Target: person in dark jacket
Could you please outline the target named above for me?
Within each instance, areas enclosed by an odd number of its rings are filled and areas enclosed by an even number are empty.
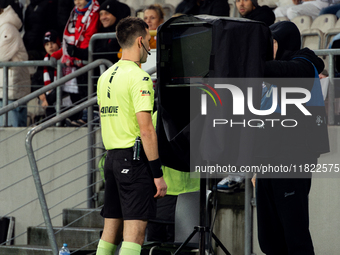
[[[194,15],[205,14],[219,16],[229,16],[229,11],[230,9],[228,1],[224,0],[182,0],[184,1],[180,2],[176,8],[175,12],[177,13],[186,14],[190,14]]]
[[[32,91],[39,89],[43,86],[49,85],[51,83],[56,80],[56,75],[57,75],[55,67],[45,66],[39,66],[36,72],[32,78]],[[61,46],[61,42],[56,31],[54,30],[50,30],[45,33],[43,40],[43,45],[45,49],[46,53],[45,58],[44,56],[44,61],[49,61],[52,53],[56,52]],[[41,101],[41,105],[46,111],[46,117],[54,114],[55,112],[54,105],[56,101],[56,93],[55,89],[46,93],[38,96]]]
[[[51,0],[47,1],[43,0],[31,0],[25,12],[25,18],[24,25],[25,33],[23,39],[25,46],[29,56],[29,60],[38,60],[42,59],[45,53],[44,48],[41,43],[37,43],[37,38],[43,38],[45,32],[50,29],[57,30],[57,25],[55,21],[57,20],[57,11],[56,13],[57,5],[57,0]]]
[[[308,196],[311,185],[311,172],[306,171],[301,174],[299,170],[294,173],[294,169],[307,165],[309,169],[313,169],[313,164],[316,165],[321,150],[314,148],[312,140],[308,138],[307,134],[312,125],[306,125],[307,117],[294,105],[288,105],[286,116],[276,113],[265,117],[272,118],[298,119],[298,125],[293,128],[271,128],[267,125],[258,129],[258,148],[255,149],[257,165],[290,168],[292,173],[265,173],[258,176],[256,182],[257,215],[259,244],[262,251],[268,255],[314,255],[314,250],[309,228]],[[274,41],[274,60],[266,62],[265,75],[265,80],[271,84],[277,85],[279,92],[282,87],[302,87],[311,91],[314,84],[318,82],[318,75],[324,68],[324,62],[308,48],[300,49],[301,42],[299,30],[294,23],[287,21],[276,23],[270,27]],[[288,98],[299,98],[296,92],[291,94]],[[294,78],[287,81],[279,78]],[[314,135],[323,135],[319,133]]]
[[[130,16],[131,12],[129,6],[123,3],[119,2],[115,0],[107,0],[100,5],[99,14],[99,18],[102,25],[99,29],[97,33],[111,33],[116,31],[116,26],[120,20],[126,17]],[[116,53],[112,54],[107,54],[109,52],[119,52],[120,47],[116,39],[104,39],[95,41],[94,52],[102,52],[106,54],[94,55],[94,59],[104,58],[110,60],[113,64],[119,60]],[[88,49],[83,49],[72,47],[73,55],[78,58],[84,60],[88,60]]]
[[[259,6],[257,0],[236,0],[236,6],[241,16],[248,19],[257,21],[261,21],[265,23],[268,26],[272,25],[275,21],[275,16],[273,12],[269,7],[265,5],[263,6]]]

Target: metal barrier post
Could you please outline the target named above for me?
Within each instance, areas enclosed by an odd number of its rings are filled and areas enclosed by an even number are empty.
[[[246,173],[245,184],[245,209],[244,207],[245,213],[245,255],[251,255],[252,253],[252,245],[253,237],[252,239],[253,233],[252,234],[253,215],[253,211],[251,202],[253,195],[253,189],[251,181],[250,181],[252,177],[250,173]]]
[[[52,250],[54,255],[58,255],[58,249],[56,240],[50,215],[43,189],[38,169],[34,155],[32,144],[32,140],[34,135],[42,131],[48,127],[61,121],[65,118],[70,116],[78,112],[86,107],[91,104],[93,104],[96,102],[96,98],[92,98],[92,99],[85,102],[81,104],[76,106],[69,110],[33,128],[27,133],[25,145],[33,176],[41,208],[46,226],[49,239]]]
[[[2,103],[3,103],[2,107],[6,106],[8,103],[8,68],[9,67],[5,66],[3,68],[3,94]],[[4,127],[7,127],[8,125],[8,113],[5,113],[3,117],[3,123]]]
[[[328,92],[329,90],[328,97],[328,124],[330,125],[334,125],[335,121],[334,100],[335,102],[334,83],[334,54],[333,56],[330,52],[329,57],[329,85]]]
[[[46,224],[47,232],[52,250],[53,254],[56,255],[58,254],[58,248],[56,240],[54,233],[53,227],[50,216],[49,211],[45,197],[39,173],[34,155],[32,145],[32,140],[33,136],[35,133],[35,129],[31,129],[28,133],[26,140],[26,148],[32,172],[33,177],[37,191],[38,196],[43,216],[45,224]]]
[[[90,184],[94,183],[95,178],[95,174],[93,172],[92,174],[92,169],[95,169],[94,158],[94,152],[93,145],[95,140],[93,132],[93,122],[92,124],[93,116],[93,105],[92,105],[87,108],[87,127],[88,131],[87,144],[88,151],[87,149],[87,161],[88,159],[87,168],[87,173],[88,171],[87,180],[88,187],[87,192],[87,196],[88,198],[92,197],[95,192],[95,187],[90,185]],[[89,100],[92,94],[93,94],[94,88],[94,83],[92,78],[94,74],[94,70],[92,68],[88,73],[88,98]],[[93,43],[92,36],[90,40],[90,41],[88,49],[88,63],[91,63],[93,60]],[[91,199],[87,201],[87,207],[89,208],[93,208],[95,207],[95,203],[94,199]]]
[[[336,55],[340,55],[340,49],[322,49],[320,50],[314,50],[315,54],[319,56],[329,56],[329,78],[328,99],[328,125],[334,125],[335,114],[334,107],[335,96],[334,85],[334,56]]]
[[[56,89],[56,115],[58,116],[61,112],[62,97],[61,92],[62,94],[61,87],[62,86],[58,86]],[[61,79],[62,77],[62,66],[61,61],[58,61],[57,68],[57,80]],[[59,122],[55,124],[59,127],[61,126],[61,122]]]
[[[88,161],[87,165],[88,177],[87,175],[88,181],[88,198],[92,197],[95,192],[95,187],[89,185],[94,183],[95,178],[95,174],[91,172],[95,169],[95,161],[93,160],[95,157],[95,151],[93,145],[95,142],[95,135],[93,132],[93,124],[91,124],[93,119],[93,105],[90,105],[87,109],[87,120],[88,126],[87,124],[88,134],[89,134],[87,139],[88,149],[87,155]],[[99,39],[112,39],[116,38],[116,33],[99,33],[95,34],[91,37],[88,49],[88,63],[92,63],[93,61],[94,46],[94,42]],[[94,92],[94,83],[93,81],[94,71],[92,68],[88,73],[88,100]],[[88,201],[88,208],[95,208],[95,201],[92,199]]]

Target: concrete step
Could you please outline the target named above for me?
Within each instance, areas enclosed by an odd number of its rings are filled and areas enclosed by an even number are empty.
[[[10,246],[0,246],[0,254],[3,255],[53,255],[52,249],[50,247],[44,246],[23,245],[12,245]],[[70,250],[73,255],[91,255],[95,254],[95,250],[84,250],[80,251],[72,250],[73,249]]]
[[[63,209],[63,226],[67,226],[68,224],[72,224],[68,226],[71,227],[80,227],[99,228],[103,228],[104,226],[104,219],[100,214],[101,209]]]
[[[9,246],[3,245],[1,246],[0,247],[0,254],[3,255],[53,255],[52,250],[50,247],[35,246],[29,245],[11,245]]]
[[[62,243],[67,243],[70,250],[75,250],[82,247],[82,250],[96,250],[98,242],[101,236],[102,228],[80,228],[82,227],[74,228],[72,227],[61,230],[61,227],[54,227],[54,232],[61,231],[55,234],[58,247],[62,247]],[[45,246],[50,246],[47,231],[45,227],[28,227],[27,238],[28,245]]]

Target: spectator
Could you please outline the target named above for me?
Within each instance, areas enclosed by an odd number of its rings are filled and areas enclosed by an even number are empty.
[[[98,31],[100,25],[99,18],[99,4],[97,0],[74,0],[75,6],[72,11],[64,32],[62,48],[52,54],[51,56],[57,59],[61,58],[61,62],[66,64],[67,66],[63,71],[65,76],[75,71],[77,67],[83,66],[82,61],[88,59],[82,59],[79,53],[78,49],[87,49],[92,35]],[[82,86],[87,84],[87,74],[84,74],[65,83],[64,91],[69,93],[72,103],[74,104],[87,96],[87,86]],[[82,112],[80,112],[66,120],[68,126],[80,126],[86,124],[82,118]]]
[[[259,6],[257,0],[236,0],[236,6],[240,14],[243,18],[246,18],[252,20],[260,21],[264,22],[267,26],[269,26],[273,24],[275,20],[275,16],[272,10],[267,6]]]
[[[176,8],[175,12],[177,13],[186,14],[194,14],[192,15],[205,14],[219,16],[229,16],[229,12],[230,8],[227,0],[182,0],[184,1],[180,2]]]
[[[38,85],[33,90],[38,90],[41,86],[40,85],[48,85],[56,80],[56,75],[57,75],[55,67],[44,66],[44,67],[40,66],[32,78],[32,85]],[[57,33],[55,30],[50,30],[45,33],[43,40],[43,45],[45,49],[46,53],[44,60],[49,61],[52,54],[60,49],[61,43]],[[53,106],[56,101],[56,93],[55,89],[39,96],[39,98],[41,101],[41,105],[46,111],[46,117],[47,117],[55,113],[55,110]]]
[[[58,0],[57,17],[57,31],[60,38],[62,38],[64,30],[70,16],[70,14],[74,7],[74,2],[71,0]],[[105,0],[98,0],[99,4],[101,5]],[[119,1],[113,0],[114,1],[118,2]]]
[[[31,0],[25,12],[25,16],[24,25],[25,33],[23,39],[25,46],[29,56],[29,60],[40,60],[44,57],[45,53],[44,48],[41,43],[37,43],[37,38],[43,38],[45,32],[50,29],[57,29],[57,23],[56,25],[57,15],[56,11],[57,7],[57,0],[48,0],[50,1],[42,0]]]
[[[20,19],[23,25],[24,22],[23,17],[23,7],[22,3],[18,0],[1,0],[0,3],[0,8],[5,9],[8,5],[12,5],[11,6],[15,12],[16,12]],[[21,26],[20,30],[20,32],[22,28]]]
[[[144,10],[144,21],[148,24],[149,28],[149,30],[157,30],[158,26],[164,22],[164,16],[165,16],[163,8],[158,4],[155,4],[151,5]],[[152,49],[156,49],[156,36],[152,36],[150,42],[150,48]]]
[[[308,196],[311,185],[311,172],[298,173],[292,171],[292,173],[263,173],[256,179],[256,196],[258,231],[259,244],[264,254],[296,254],[315,255],[309,228]],[[300,125],[290,129],[278,127],[257,128],[257,142],[258,146],[255,150],[256,158],[258,165],[269,166],[281,166],[292,167],[301,165],[313,167],[321,153],[328,151],[328,139],[315,141],[320,137],[324,138],[328,135],[323,130],[313,131],[313,123],[308,122],[308,116],[302,115],[299,109],[291,107],[284,118],[294,117]],[[307,48],[300,49],[301,41],[300,32],[294,23],[287,21],[283,21],[270,26],[274,41],[274,60],[266,62],[265,73],[266,81],[277,86],[279,90],[284,87],[302,87],[311,91],[313,87],[320,86],[318,75],[324,68],[324,62]],[[265,117],[276,118],[282,118],[279,106],[274,113]],[[290,77],[289,82],[280,79],[271,79],[272,78]],[[291,93],[290,98],[300,98],[299,94]],[[272,96],[270,88],[263,100]],[[322,98],[321,88],[317,94]],[[296,79],[298,78],[310,78],[308,79]],[[261,109],[264,104],[261,101]],[[314,139],[310,139],[311,135]]]
[[[319,14],[321,9],[322,9],[328,6],[329,4],[327,1],[325,2],[321,0],[310,0],[312,1],[306,0],[308,1],[293,0],[293,4],[289,5],[280,6],[275,9],[274,11],[276,18],[281,17],[286,17],[291,20],[296,17],[300,16],[305,15],[311,16],[314,20]]]
[[[20,34],[19,30],[23,23],[10,5],[4,9],[0,9],[0,38],[2,38],[0,41],[0,61],[3,62],[11,61],[16,62],[28,60],[28,56]],[[20,98],[30,93],[30,75],[27,67],[11,67],[8,71],[8,103],[11,103]],[[8,113],[8,125],[15,127],[25,127],[27,124],[27,110],[26,105],[21,105]],[[3,107],[3,93],[2,89],[3,71],[1,67],[0,72],[0,108]],[[2,116],[0,116],[0,126],[4,125]]]
[[[120,20],[131,15],[131,11],[129,6],[123,3],[121,3],[115,0],[107,0],[101,4],[100,9],[100,19],[102,26],[99,31],[101,33],[116,32],[116,26]],[[97,43],[95,49],[96,52],[114,52],[119,51],[120,47],[116,39],[112,40],[111,39],[107,40],[102,40]],[[118,61],[118,59],[115,54],[111,61],[114,63]]]
[[[119,2],[115,0],[107,0],[100,5],[99,13],[100,17],[99,18],[101,22],[102,26],[99,28],[98,33],[107,33],[116,32],[116,26],[120,20],[126,17],[130,16],[131,12],[129,6],[123,3]],[[106,40],[100,40],[96,41],[94,48],[94,52],[119,52],[120,48],[117,39],[110,39]],[[104,55],[99,55],[95,56],[95,59],[104,58],[110,60],[113,64],[119,60],[116,54],[106,54]],[[77,48],[79,49],[75,49],[75,56],[84,59],[88,59],[88,49],[81,49]]]

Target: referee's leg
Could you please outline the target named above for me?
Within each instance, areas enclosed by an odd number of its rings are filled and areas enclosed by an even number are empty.
[[[123,221],[121,218],[114,219],[112,218],[105,218],[104,221],[104,227],[102,235],[100,240],[98,244],[96,255],[110,255],[114,254],[118,246],[122,239]]]

